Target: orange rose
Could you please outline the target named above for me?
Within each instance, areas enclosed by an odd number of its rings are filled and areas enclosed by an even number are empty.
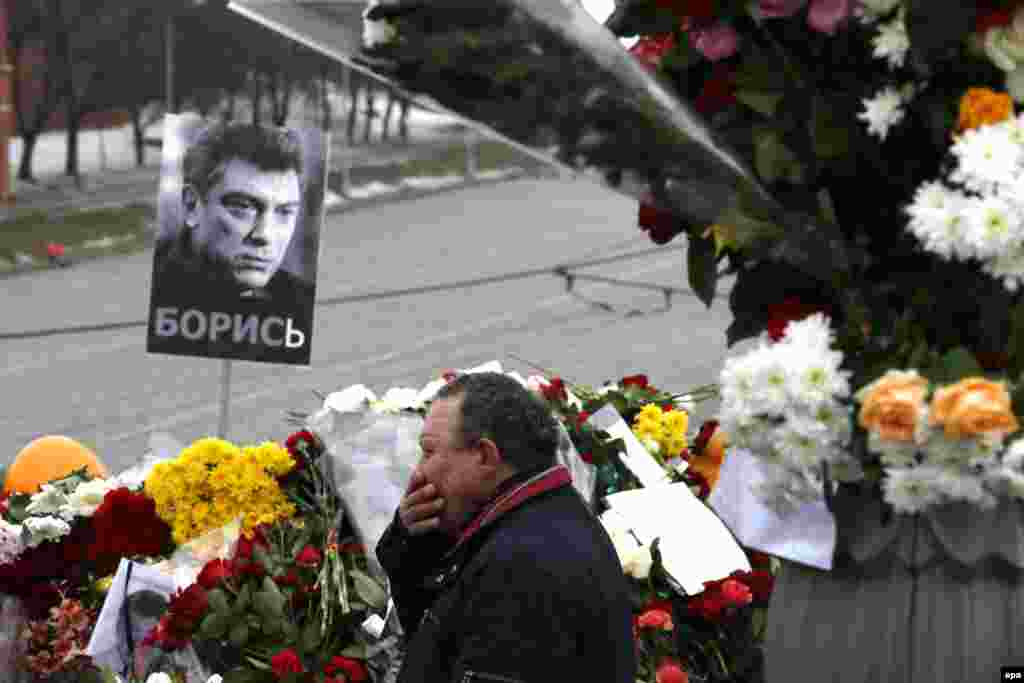
[[[860,390],[856,396],[861,403],[859,415],[859,424],[867,430],[876,432],[884,441],[912,441],[919,420],[925,408],[924,400],[928,390],[928,380],[914,372],[891,370],[880,378]]]
[[[964,438],[985,434],[1003,436],[1020,428],[1012,409],[1012,400],[1004,384],[979,377],[967,377],[954,384],[939,388],[932,399],[930,418],[933,424],[943,425],[946,438]]]
[[[1013,100],[1009,94],[996,92],[988,88],[969,88],[961,99],[958,118],[957,131],[961,132],[988,124],[998,123],[1011,117],[1014,113]]]

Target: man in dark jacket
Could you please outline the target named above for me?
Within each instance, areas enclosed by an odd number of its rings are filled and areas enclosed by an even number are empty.
[[[636,667],[628,586],[611,540],[572,486],[567,468],[556,463],[558,429],[550,410],[515,380],[495,372],[462,375],[443,388],[431,407],[421,435],[422,457],[394,520],[377,546],[377,556],[390,577],[398,616],[409,640],[399,681],[439,683],[539,683],[562,680],[617,683],[634,683]]]

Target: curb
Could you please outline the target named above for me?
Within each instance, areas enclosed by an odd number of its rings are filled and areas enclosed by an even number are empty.
[[[460,181],[429,188],[418,188],[401,185],[395,191],[382,193],[363,198],[358,197],[346,199],[324,209],[325,216],[360,210],[383,204],[390,204],[434,196],[453,191],[489,186],[526,178],[558,178],[559,174],[554,170],[541,166],[534,169],[526,169],[517,166],[484,172],[484,177],[464,178]],[[92,256],[77,257],[69,266],[62,266],[43,262],[27,267],[15,267],[9,270],[0,270],[0,279],[14,277],[64,267],[71,267],[76,263],[80,263],[108,258],[108,253]],[[146,204],[155,210],[156,205],[151,192],[144,201],[136,197],[127,197],[99,205],[83,207],[84,210],[108,208],[120,208],[132,205]],[[153,236],[151,235],[146,244],[146,249],[153,247]]]

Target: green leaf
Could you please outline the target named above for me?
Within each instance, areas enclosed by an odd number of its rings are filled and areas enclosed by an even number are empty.
[[[972,376],[980,376],[984,374],[984,371],[971,352],[964,347],[958,347],[951,350],[944,355],[942,359],[942,366],[945,373],[947,382],[954,382],[965,377]]]
[[[222,614],[227,615],[231,613],[231,609],[224,591],[218,588],[208,591],[208,598],[210,607],[216,612]]]
[[[712,237],[704,237],[689,235],[689,240],[687,252],[687,274],[690,286],[699,299],[704,303],[706,307],[710,308],[715,295],[718,274],[715,241]]]
[[[270,592],[266,590],[262,590],[253,594],[253,605],[257,613],[265,619],[279,619],[283,617],[283,612],[284,600],[278,591]]]
[[[839,108],[819,97],[815,100],[813,109],[812,132],[814,144],[814,152],[820,158],[826,159],[843,157],[849,153],[850,145],[850,131],[837,116]]]
[[[319,619],[310,619],[303,628],[299,642],[299,646],[303,652],[312,653],[318,649],[322,640],[320,625]]]
[[[365,644],[359,643],[354,643],[343,649],[340,654],[345,657],[356,659],[366,659],[367,655],[367,649]]]
[[[369,576],[363,572],[357,569],[353,569],[349,572],[353,579],[356,593],[360,598],[374,609],[380,610],[385,608],[387,604],[387,595],[381,586]]]
[[[291,621],[287,619],[281,622],[281,631],[286,642],[290,644],[296,643],[300,636],[299,628]]]
[[[249,639],[249,628],[247,623],[243,620],[242,620],[235,623],[231,628],[228,636],[231,643],[235,648],[241,649],[245,647]]]
[[[225,613],[214,611],[208,613],[201,622],[199,629],[204,638],[211,640],[218,640],[224,636],[230,625],[230,617]]]
[[[762,90],[744,89],[736,91],[735,96],[738,101],[758,113],[769,118],[774,117],[783,98],[783,93]]]
[[[250,584],[246,583],[242,587],[236,597],[235,602],[232,608],[232,614],[236,616],[244,614],[249,608],[252,602],[252,594]]]
[[[822,220],[834,225],[838,225],[838,218],[831,197],[831,195],[827,189],[823,189],[818,193],[819,213]]]
[[[1011,319],[1010,332],[1007,351],[1011,359],[1011,371],[1014,375],[1018,375],[1024,372],[1024,298],[1014,306]]]
[[[804,168],[795,155],[783,142],[781,136],[777,131],[766,128],[759,128],[754,130],[755,166],[758,174],[768,183],[773,183],[781,179],[785,179],[795,184],[799,184],[803,181],[804,173]]]

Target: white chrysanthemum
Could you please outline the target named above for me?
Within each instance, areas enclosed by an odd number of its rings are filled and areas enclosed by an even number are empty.
[[[786,328],[786,334],[782,341],[783,344],[802,350],[824,353],[828,352],[834,340],[835,335],[831,327],[829,318],[822,313],[815,313],[803,319],[790,322]]]
[[[1024,437],[1014,441],[1008,446],[1001,459],[1003,466],[1024,472]]]
[[[67,504],[67,497],[62,488],[49,484],[43,484],[39,492],[32,495],[29,503],[25,508],[28,513],[34,515],[49,515],[58,514],[63,507]]]
[[[24,550],[24,544],[22,540],[22,527],[19,525],[11,524],[0,518],[0,566],[12,563]]]
[[[64,519],[69,520],[76,516],[85,517],[91,517],[102,503],[107,493],[119,486],[117,481],[102,479],[95,479],[82,483],[71,493],[67,497],[67,504],[61,507],[60,514]]]
[[[865,23],[872,23],[884,17],[890,13],[900,5],[903,0],[861,0],[855,11],[858,17]]]
[[[952,176],[954,182],[962,183],[970,189],[980,193],[990,193],[1002,186],[1010,184],[1018,174],[1021,157],[1021,148],[1011,140],[1011,127],[1007,125],[985,125],[967,131],[952,145],[951,150],[958,160],[958,165]]]
[[[892,87],[885,87],[877,92],[873,97],[861,100],[865,110],[858,114],[858,119],[867,123],[869,133],[877,136],[884,141],[890,129],[902,121],[906,113],[904,108],[905,100],[901,93]]]
[[[927,463],[936,465],[954,467],[965,467],[989,460],[994,456],[999,446],[998,442],[975,439],[969,439],[955,440],[946,438],[940,429],[929,430],[929,439],[920,447]]]
[[[879,25],[879,31],[873,40],[873,55],[880,59],[885,59],[891,68],[896,68],[904,66],[906,55],[910,46],[910,42],[902,11],[897,18]]]
[[[1001,253],[988,263],[984,264],[983,269],[994,277],[1001,279],[1005,288],[1011,292],[1016,292],[1022,283],[1024,285],[1024,245],[1019,245]]]
[[[949,189],[940,183],[928,183],[920,189],[913,203],[907,210],[911,218],[908,228],[927,250],[949,259],[965,260],[972,257],[973,253],[966,240],[967,226],[963,211],[969,202],[969,198],[961,192]]]
[[[423,407],[423,403],[419,398],[420,391],[412,388],[391,388],[377,401],[371,402],[371,409],[375,412],[392,414],[397,413],[403,410],[415,410]]]
[[[158,672],[152,674],[147,678],[146,683],[173,683],[173,680],[168,673]]]
[[[840,451],[839,451],[836,458],[829,464],[829,475],[832,480],[838,482],[855,482],[863,480],[865,475],[862,465],[856,458],[851,457]]]
[[[816,477],[808,470],[795,470],[784,467],[773,467],[766,470],[764,479],[757,485],[751,487],[751,491],[756,497],[782,517],[792,514],[803,504],[822,499],[824,492],[820,477]]]
[[[940,468],[928,466],[906,468],[888,467],[883,483],[884,499],[899,513],[917,513],[928,507],[942,502],[944,498],[944,489],[943,472]]]
[[[26,545],[29,549],[35,547],[47,540],[57,540],[70,533],[70,526],[66,521],[54,516],[44,516],[40,517],[30,517],[22,524],[27,532]]]
[[[981,478],[970,474],[963,474],[947,469],[938,480],[938,484],[944,496],[955,501],[964,501],[982,508],[992,509],[997,503],[997,498],[984,488]]]
[[[368,20],[367,16],[370,10],[380,4],[377,0],[369,0],[367,6],[362,15],[363,19],[363,32],[362,37],[363,43],[366,48],[373,48],[379,45],[385,45],[391,43],[397,36],[397,30],[391,22],[387,19],[377,20]]]
[[[977,258],[983,260],[994,259],[1010,248],[1020,245],[1022,236],[1020,216],[1008,202],[996,196],[988,196],[969,204],[964,212],[967,228],[964,238]]]

